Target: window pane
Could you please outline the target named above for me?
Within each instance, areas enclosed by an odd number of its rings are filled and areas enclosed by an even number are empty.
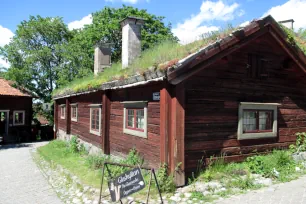
[[[137,110],[136,115],[136,128],[143,129],[144,129],[144,111],[143,109],[141,110]]]
[[[134,110],[129,109],[127,110],[128,116],[128,117],[127,121],[128,119],[127,123],[128,122],[127,126],[132,127],[134,127]]]
[[[256,112],[254,111],[243,111],[243,130],[244,132],[251,131],[252,131],[256,130]]]
[[[259,130],[271,130],[272,128],[272,111],[259,111]]]

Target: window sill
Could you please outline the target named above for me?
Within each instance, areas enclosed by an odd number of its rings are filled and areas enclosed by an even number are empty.
[[[100,132],[92,130],[90,130],[90,133],[96,135],[97,136],[101,136],[100,133]]]
[[[71,121],[78,122],[77,118],[71,118]]]
[[[145,131],[141,131],[133,130],[125,128],[124,128],[123,132],[126,134],[128,134],[134,136],[140,137],[143,138],[147,138],[147,132]]]
[[[269,138],[273,138],[277,137],[277,133],[275,132],[263,132],[261,133],[245,133],[238,135],[238,140],[243,140],[258,139]]]
[[[65,119],[65,117],[61,117],[61,119]]]
[[[15,124],[17,123],[13,124],[13,126],[24,126],[25,124],[24,123],[20,124]]]

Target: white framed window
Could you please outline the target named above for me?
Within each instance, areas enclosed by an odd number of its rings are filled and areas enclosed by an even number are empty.
[[[146,138],[147,138],[147,102],[145,101],[133,101],[131,102],[123,102],[124,106],[123,128],[123,132],[127,134],[141,137]]]
[[[13,111],[13,125],[15,126],[20,125],[24,125],[25,123],[25,111],[23,110],[19,110],[17,111]]]
[[[75,102],[75,104],[70,104],[71,108],[71,120],[77,122],[78,120],[78,106]]]
[[[278,103],[259,103],[245,102],[241,102],[239,108],[239,112],[238,133],[237,131],[238,140],[248,139],[252,139],[269,138],[277,137],[277,109]]]
[[[90,105],[90,133],[94,134],[98,136],[102,135],[101,134],[101,104],[94,104]]]
[[[60,105],[60,115],[61,119],[65,119],[66,111],[66,105]]]

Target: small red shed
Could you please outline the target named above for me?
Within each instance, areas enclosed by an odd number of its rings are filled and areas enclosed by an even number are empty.
[[[14,82],[0,78],[0,140],[5,143],[25,141],[30,139],[31,133],[32,109],[32,100],[33,96],[25,90],[16,88],[13,86]]]

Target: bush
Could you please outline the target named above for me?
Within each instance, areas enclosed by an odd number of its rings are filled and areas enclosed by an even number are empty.
[[[72,137],[69,142],[68,145],[68,151],[72,153],[77,153],[79,152],[78,145],[77,137],[76,136],[72,136]]]
[[[110,157],[105,155],[99,155],[101,156],[95,155],[88,155],[86,159],[86,163],[90,168],[95,169],[101,169],[103,166],[104,162],[110,159]]]
[[[137,165],[142,166],[144,162],[144,160],[139,154],[135,148],[132,148],[129,152],[129,153],[126,159],[122,161],[122,163],[130,165]]]
[[[290,174],[294,172],[295,172],[295,167],[296,165],[294,161],[292,160],[290,152],[282,150],[274,150],[271,154],[263,156],[255,156],[247,158],[246,163],[252,173],[260,174],[266,177],[278,178],[278,179],[283,181],[289,179],[290,179],[291,175]],[[277,175],[276,172],[280,172]]]
[[[174,192],[176,190],[176,186],[174,182],[174,178],[173,175],[168,175],[168,168],[167,164],[162,164],[157,173],[157,178],[158,182],[161,192]]]

